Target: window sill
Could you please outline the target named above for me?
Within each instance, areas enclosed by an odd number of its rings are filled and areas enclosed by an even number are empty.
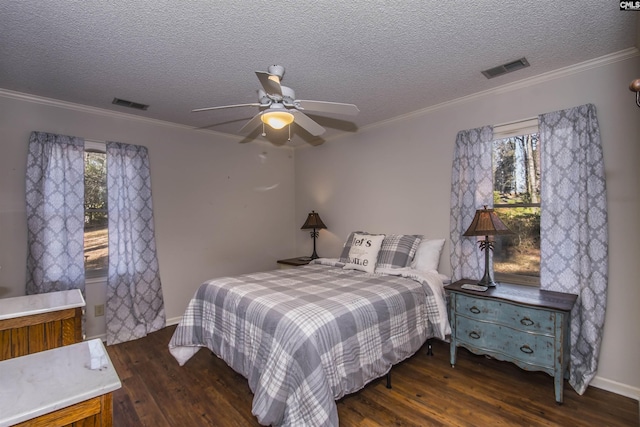
[[[535,276],[529,276],[513,274],[500,273],[494,272],[494,280],[497,282],[501,282],[520,285],[535,287],[540,287],[540,278]]]
[[[103,283],[107,281],[107,277],[106,275],[104,276],[99,276],[85,277],[85,284],[92,284],[99,283]]]

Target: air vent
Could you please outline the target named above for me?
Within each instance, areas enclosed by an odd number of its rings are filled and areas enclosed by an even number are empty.
[[[125,107],[141,110],[147,110],[149,106],[149,105],[134,102],[117,98],[114,98],[112,102],[113,104]]]
[[[483,75],[489,79],[527,67],[530,65],[524,56],[523,58],[489,69],[481,72]]]

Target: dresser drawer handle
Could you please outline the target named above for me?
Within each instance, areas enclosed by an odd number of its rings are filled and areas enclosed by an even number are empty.
[[[531,354],[535,351],[532,348],[527,345],[524,345],[520,347],[520,349],[523,353],[530,354]]]
[[[478,339],[480,338],[480,334],[475,331],[473,331],[469,333],[469,337],[473,339]]]
[[[475,314],[478,314],[482,311],[475,306],[473,306],[468,310]]]
[[[530,319],[525,317],[520,320],[520,323],[525,326],[530,326],[534,325],[535,322]]]

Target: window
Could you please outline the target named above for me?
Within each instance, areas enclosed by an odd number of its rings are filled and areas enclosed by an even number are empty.
[[[104,143],[85,141],[85,152],[84,156],[85,178],[84,252],[85,264],[85,276],[89,278],[106,277],[108,264],[108,226],[107,207],[106,156]]]
[[[540,267],[540,158],[537,119],[503,126],[495,126],[494,133],[493,150],[493,180],[494,210],[514,234],[506,236],[496,236],[493,257],[495,280],[539,286]]]

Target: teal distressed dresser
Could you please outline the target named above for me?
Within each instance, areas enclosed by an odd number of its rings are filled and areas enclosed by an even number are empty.
[[[532,287],[502,284],[483,292],[464,289],[460,286],[466,283],[475,283],[476,281],[463,279],[444,287],[449,296],[449,312],[451,327],[451,365],[455,366],[457,347],[464,347],[477,355],[487,355],[497,359],[514,363],[521,368],[530,371],[543,371],[554,377],[555,397],[557,403],[563,403],[563,382],[569,359],[569,333],[570,312],[577,298],[577,295],[542,290]]]

